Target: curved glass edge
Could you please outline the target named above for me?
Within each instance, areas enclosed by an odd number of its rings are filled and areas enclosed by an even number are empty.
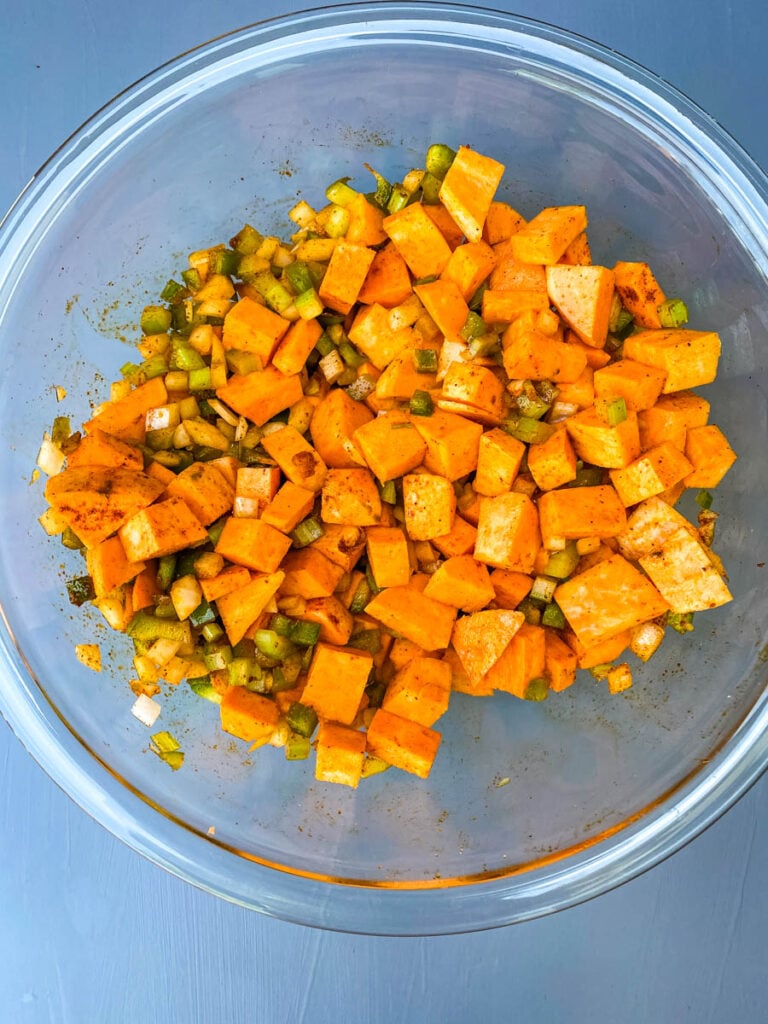
[[[457,931],[454,917],[460,907],[463,932],[509,924],[552,912],[593,897],[636,876],[688,842],[731,806],[762,773],[768,759],[768,711],[761,701],[705,773],[678,790],[676,807],[652,813],[600,846],[534,878],[531,872],[447,890],[398,889],[336,885],[305,879],[299,896],[295,891],[296,877],[237,858],[220,846],[188,831],[200,844],[191,857],[178,854],[178,825],[160,814],[153,817],[151,833],[140,821],[148,806],[105,769],[97,780],[84,772],[76,758],[83,749],[34,690],[6,624],[2,641],[14,669],[7,687],[0,688],[0,710],[21,742],[50,776],[80,806],[118,838],[170,872],[211,893],[266,914],[313,926],[360,933],[360,908],[367,910],[366,931],[378,934],[443,934]],[[654,115],[658,117],[660,96],[668,106],[666,117],[670,130],[705,156],[727,190],[738,193],[741,211],[755,231],[765,228],[766,179],[745,151],[711,118],[671,86],[633,62],[593,42],[528,19],[460,4],[423,3],[378,5],[366,3],[334,6],[261,22],[190,51],[139,80],[95,114],[43,165],[0,224],[0,255],[23,242],[37,203],[51,182],[67,168],[74,175],[93,158],[96,139],[107,125],[119,126],[129,111],[137,112],[145,101],[179,83],[198,65],[202,70],[214,54],[226,61],[260,41],[277,40],[296,31],[363,24],[370,35],[379,24],[391,33],[393,18],[409,22],[437,19],[450,25],[450,37],[461,37],[461,28],[498,28],[500,45],[515,33],[569,51],[610,69],[629,104],[641,106],[652,97]],[[414,929],[402,928],[402,905],[407,905]]]

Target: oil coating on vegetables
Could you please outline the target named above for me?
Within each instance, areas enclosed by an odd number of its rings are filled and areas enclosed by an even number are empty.
[[[48,476],[43,527],[85,555],[85,571],[68,584],[73,604],[94,603],[112,627],[133,638],[137,716],[153,726],[162,685],[186,682],[193,694],[219,705],[222,729],[251,746],[280,746],[291,761],[314,757],[317,779],[351,786],[392,766],[425,779],[441,744],[436,725],[456,692],[476,697],[502,693],[537,702],[574,684],[584,668],[619,694],[633,685],[629,658],[650,659],[668,629],[691,631],[695,614],[731,600],[722,564],[712,550],[715,522],[711,493],[737,458],[697,389],[715,380],[721,343],[715,331],[688,328],[685,303],[666,296],[648,263],[624,260],[609,268],[592,260],[583,205],[548,207],[527,218],[498,196],[504,165],[466,146],[432,145],[421,168],[392,183],[373,170],[374,191],[359,191],[347,177],[330,184],[317,208],[303,199],[288,212],[295,229],[289,238],[265,237],[248,223],[228,242],[196,251],[142,316],[138,356],[78,433],[60,416],[42,444],[39,463]],[[161,731],[152,737],[152,749],[174,769],[184,761],[177,740]],[[699,489],[700,523],[691,523],[674,506],[689,487]],[[98,668],[96,650],[80,646],[80,659]]]

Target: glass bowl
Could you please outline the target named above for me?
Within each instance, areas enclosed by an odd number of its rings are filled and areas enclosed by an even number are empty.
[[[675,90],[622,57],[554,28],[481,9],[443,4],[390,3],[333,7],[268,21],[213,41],[154,72],[109,103],[57,151],[10,210],[0,231],[1,473],[0,600],[2,604],[0,709],[22,743],[57,783],[107,829],[155,862],[208,891],[271,915],[321,927],[382,934],[429,934],[485,928],[531,918],[599,894],[661,860],[721,814],[763,770],[768,754],[765,647],[768,610],[765,481],[768,305],[765,178],[718,125]],[[41,437],[57,413],[81,423],[132,354],[139,314],[191,250],[229,238],[246,221],[284,236],[287,210],[298,195],[317,202],[326,184],[343,175],[361,176],[364,160],[393,178],[419,163],[431,141],[469,145],[507,164],[501,195],[528,216],[545,204],[587,203],[594,261],[610,265],[618,258],[649,260],[669,293],[687,298],[693,327],[716,328],[724,341],[720,375],[706,395],[740,458],[717,492],[718,549],[728,568],[735,601],[714,613],[697,615],[694,635],[671,635],[650,663],[634,666],[635,687],[613,698],[586,674],[571,689],[538,705],[501,696],[480,700],[457,694],[442,725],[444,745],[428,782],[391,770],[355,790],[315,782],[310,763],[289,763],[272,747],[253,752],[219,731],[217,708],[180,689],[163,695],[161,725],[180,737],[187,761],[174,773],[148,750],[149,731],[130,714],[130,645],[93,614],[69,607],[63,581],[82,564],[41,531],[42,482],[30,482]],[[78,664],[72,646],[96,638],[108,665],[97,675]]]

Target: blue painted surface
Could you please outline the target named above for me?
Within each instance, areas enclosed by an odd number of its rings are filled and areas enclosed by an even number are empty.
[[[768,779],[763,779],[728,813],[689,846],[642,877],[588,904],[528,924],[475,935],[422,939],[371,938],[323,933],[263,918],[199,892],[138,857],[85,816],[52,784],[0,722],[0,1024],[106,1024],[143,1021],[194,1022],[447,1022],[475,1021],[667,1023],[736,1024],[766,1020],[768,888],[764,876],[768,847]],[[194,0],[113,6],[108,0],[40,0],[29,6],[3,1],[0,40],[0,207],[5,208],[47,155],[95,109],[146,71],[194,44],[265,15],[288,13],[299,5],[271,0],[260,5],[232,0],[225,6]],[[513,10],[581,32],[628,54],[675,84],[716,117],[764,167],[768,166],[768,131],[764,117],[766,8],[755,0],[715,5],[655,0],[632,6],[605,0],[519,2]]]

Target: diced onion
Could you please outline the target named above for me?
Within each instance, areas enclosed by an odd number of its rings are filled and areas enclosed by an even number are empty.
[[[141,693],[132,706],[131,712],[140,722],[149,728],[154,725],[161,712],[161,706],[158,702]]]

